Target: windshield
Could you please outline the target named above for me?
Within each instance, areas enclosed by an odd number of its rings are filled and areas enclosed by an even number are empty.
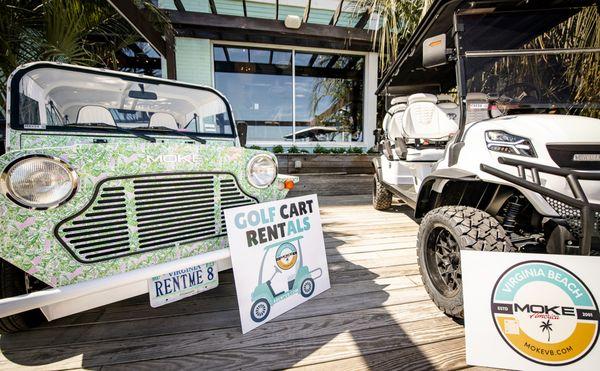
[[[529,12],[502,12],[461,16],[465,29],[464,36],[466,93],[485,93],[491,101],[495,101],[500,112],[507,114],[517,110],[539,113],[564,113],[598,117],[600,105],[597,77],[600,72],[600,35],[598,31],[598,11],[595,7]]]
[[[14,116],[19,119],[10,123],[14,128],[37,129],[64,129],[84,127],[106,130],[121,128],[144,131],[157,132],[179,131],[188,134],[196,134],[214,136],[233,136],[232,120],[226,103],[223,98],[211,90],[184,86],[122,75],[53,67],[44,67],[31,70],[22,75],[17,83],[19,91],[16,104],[18,111]]]

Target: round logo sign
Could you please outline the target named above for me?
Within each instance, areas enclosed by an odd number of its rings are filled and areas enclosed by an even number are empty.
[[[597,303],[585,284],[573,273],[559,265],[542,261],[528,261],[517,264],[505,271],[495,284],[491,300],[491,310],[497,330],[510,347],[522,356],[534,362],[545,365],[563,365],[575,362],[585,356],[593,347],[599,335],[599,322],[600,318]]]
[[[297,260],[298,256],[296,247],[292,244],[287,242],[280,245],[277,250],[275,256],[276,262],[278,267],[284,270],[288,270],[292,268],[295,264]]]

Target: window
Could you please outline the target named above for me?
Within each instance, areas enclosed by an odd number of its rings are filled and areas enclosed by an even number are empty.
[[[231,103],[236,120],[245,122],[248,126],[248,141],[273,142],[327,141],[350,142],[363,140],[363,103],[364,57],[338,54],[315,53],[276,49],[247,48],[235,46],[214,45],[215,87],[225,95]]]
[[[179,131],[195,134],[232,137],[234,133],[228,107],[222,97],[211,90],[151,79],[138,78],[109,72],[80,70],[74,67],[49,67],[41,66],[27,72],[19,79],[13,80],[13,86],[18,86],[18,109],[12,111],[16,119],[10,121],[15,127],[42,128],[84,126],[97,129],[106,130],[117,127],[129,129],[143,130],[156,133],[162,131]]]

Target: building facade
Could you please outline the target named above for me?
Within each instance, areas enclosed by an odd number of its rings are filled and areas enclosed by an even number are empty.
[[[248,129],[248,145],[271,147],[278,145],[314,148],[317,144],[323,147],[360,147],[367,149],[373,146],[376,117],[377,54],[372,51],[371,31],[377,27],[376,17],[353,8],[352,3],[338,0],[158,0],[158,6],[166,10],[176,31],[174,42],[175,73],[178,80],[211,86],[221,91],[231,103],[236,121],[246,122]],[[167,77],[166,61],[163,57],[162,75]]]

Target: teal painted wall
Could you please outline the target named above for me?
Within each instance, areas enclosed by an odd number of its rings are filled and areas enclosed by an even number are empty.
[[[192,83],[213,86],[212,59],[212,50],[210,41],[205,39],[176,37],[176,64],[177,80]]]

